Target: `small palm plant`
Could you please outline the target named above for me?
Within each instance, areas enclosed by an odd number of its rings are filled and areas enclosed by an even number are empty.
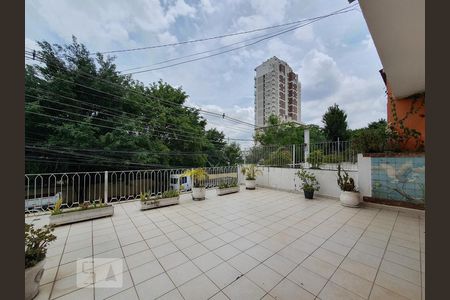
[[[199,188],[205,186],[205,180],[209,179],[208,178],[208,173],[202,168],[198,168],[196,169],[192,169],[187,171],[182,174],[183,176],[187,176],[192,177],[193,185],[193,187]]]
[[[242,166],[241,171],[244,176],[245,174],[246,179],[245,181],[246,189],[249,190],[254,190],[256,187],[256,179],[257,175],[262,174],[261,170],[258,169],[256,165],[252,164],[251,164],[247,166]]]
[[[252,164],[251,164],[247,166],[242,166],[241,170],[242,174],[246,176],[246,180],[256,180],[257,175],[261,175],[262,174],[261,170],[258,169],[256,165]]]

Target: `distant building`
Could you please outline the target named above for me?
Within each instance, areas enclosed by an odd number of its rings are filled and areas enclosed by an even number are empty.
[[[274,56],[255,68],[256,73],[255,80],[255,123],[257,127],[263,127],[268,125],[268,120],[271,115],[275,115],[285,122],[292,121],[301,124],[301,114],[300,103],[301,87],[298,79],[298,75],[294,73],[291,67],[285,62]]]

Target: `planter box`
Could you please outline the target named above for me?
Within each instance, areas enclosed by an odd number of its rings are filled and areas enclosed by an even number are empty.
[[[217,191],[217,195],[219,196],[228,194],[233,193],[239,192],[240,191],[240,187],[238,186],[234,187],[225,188],[221,189],[219,188],[215,191]]]
[[[175,197],[167,198],[156,199],[156,201],[152,200],[152,199],[143,201],[139,201],[141,202],[141,210],[153,209],[154,208],[166,206],[170,205],[179,204],[179,196]]]
[[[111,205],[99,208],[94,208],[63,213],[56,215],[50,215],[50,220],[49,224],[57,226],[67,224],[83,221],[99,218],[110,216],[112,216],[114,212],[114,207]]]

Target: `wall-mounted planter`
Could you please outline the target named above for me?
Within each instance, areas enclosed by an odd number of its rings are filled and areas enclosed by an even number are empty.
[[[161,207],[170,205],[179,204],[179,196],[176,197],[166,198],[155,199],[151,199],[143,201],[140,201],[141,205],[141,210],[146,210]]]
[[[87,209],[83,210],[79,210],[67,212],[55,215],[50,215],[50,220],[49,224],[57,226],[67,224],[83,221],[100,218],[110,216],[112,216],[114,212],[114,206],[109,205],[104,207]]]
[[[237,187],[222,188],[222,189],[219,188],[215,191],[217,191],[217,195],[220,196],[233,193],[239,192],[240,190],[239,186],[235,186]]]

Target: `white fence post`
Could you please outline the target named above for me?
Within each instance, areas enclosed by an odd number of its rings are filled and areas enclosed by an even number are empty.
[[[305,128],[304,133],[304,141],[305,145],[304,150],[304,154],[305,166],[309,166],[307,162],[308,156],[309,158],[310,148],[310,132],[308,128]]]
[[[295,168],[295,153],[296,147],[295,149],[295,144],[293,144],[292,147],[292,168]]]
[[[105,171],[104,188],[104,203],[107,204],[108,202],[108,180],[109,182],[108,177],[108,171]]]

